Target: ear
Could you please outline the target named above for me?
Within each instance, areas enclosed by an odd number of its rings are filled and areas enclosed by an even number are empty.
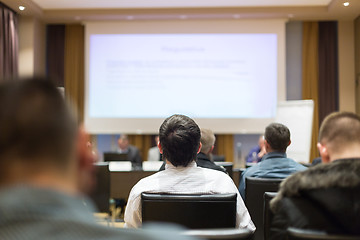
[[[321,144],[322,143],[317,143],[317,145],[321,158],[323,163],[328,163],[330,162],[330,158],[328,150],[326,146]]]
[[[270,152],[271,151],[271,147],[269,143],[268,144],[267,140],[264,139],[264,144],[266,152]]]
[[[289,146],[290,146],[292,142],[291,141],[290,139],[288,145]]]
[[[213,149],[214,149],[214,145],[213,145],[210,150],[208,154],[212,153]]]
[[[77,148],[77,171],[78,183],[78,187],[80,191],[86,193],[90,191],[94,187],[95,181],[95,170],[94,163],[96,159],[96,154],[92,150],[91,144],[89,140],[89,136],[86,132],[83,126],[81,126],[78,131]]]
[[[201,151],[202,145],[200,141],[199,146],[197,153],[197,154]]]
[[[157,143],[157,146],[159,150],[160,154],[163,154],[163,150],[161,145],[159,140]]]

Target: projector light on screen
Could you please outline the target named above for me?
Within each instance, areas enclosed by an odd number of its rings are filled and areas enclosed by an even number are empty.
[[[95,34],[90,36],[89,67],[89,118],[164,118],[175,113],[180,113],[196,118],[271,118],[275,116],[277,100],[277,34]]]
[[[286,100],[285,67],[285,19],[213,20],[189,20],[185,21],[179,20],[119,21],[99,22],[93,21],[85,23],[85,96],[84,123],[88,131],[93,134],[156,134],[164,118],[174,114],[184,114],[194,118],[201,128],[209,128],[218,134],[252,133],[257,134],[262,133],[267,125],[274,120],[277,109],[277,102]]]

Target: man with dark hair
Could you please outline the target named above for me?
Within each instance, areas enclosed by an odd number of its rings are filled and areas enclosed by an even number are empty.
[[[227,174],[227,172],[225,168],[221,166],[216,165],[211,159],[211,154],[214,148],[215,141],[216,139],[214,133],[209,129],[201,129],[201,140],[200,138],[201,147],[200,151],[197,155],[195,161],[197,166],[200,167],[212,169],[217,170],[223,172]],[[160,169],[160,171],[165,170],[166,161],[165,163],[165,160]]]
[[[323,164],[312,167],[305,171],[294,174],[283,182],[275,199],[272,200],[271,207],[274,212],[274,217],[271,226],[271,239],[286,239],[286,228],[293,227],[323,231],[335,234],[360,235],[360,209],[359,205],[360,201],[360,117],[353,113],[345,112],[336,112],[327,116],[320,127],[318,147],[322,160]]]
[[[72,115],[59,91],[49,80],[41,79],[31,79],[11,82],[0,85],[0,214],[0,239],[14,240],[31,239],[125,239],[169,239],[162,234],[140,230],[136,232],[127,230],[114,229],[97,224],[93,216],[93,206],[82,194],[90,189],[93,183],[94,165],[94,156],[91,151],[87,136],[83,128],[77,126],[76,120]]]
[[[227,175],[219,171],[197,167],[195,162],[196,154],[200,151],[201,147],[200,139],[201,135],[199,128],[195,121],[188,117],[183,115],[173,115],[165,120],[161,126],[159,132],[160,140],[158,146],[166,162],[165,170],[152,175],[141,180],[134,186],[130,193],[124,219],[127,227],[140,227],[142,223],[141,210],[141,192],[166,193],[189,194],[206,194],[237,193],[237,209],[236,226],[239,228],[246,228],[254,231],[255,227],[232,179]]]
[[[290,136],[290,132],[288,128],[284,125],[279,123],[273,123],[266,127],[264,136],[265,140],[264,142],[266,151],[267,153],[263,157],[261,162],[249,168],[242,173],[242,175],[239,186],[239,190],[241,195],[244,200],[245,198],[245,185],[246,177],[271,178],[285,178],[295,172],[304,170],[307,168],[302,165],[289,158],[287,158],[286,153],[286,148],[291,144]]]

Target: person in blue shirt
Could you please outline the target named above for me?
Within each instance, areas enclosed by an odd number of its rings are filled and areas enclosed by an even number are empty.
[[[249,152],[246,158],[246,163],[248,164],[261,162],[262,158],[266,152],[265,151],[264,141],[264,137],[262,134],[259,138],[258,143],[258,145],[252,148]]]
[[[265,138],[264,142],[266,153],[263,157],[261,162],[247,169],[243,172],[240,180],[239,189],[241,196],[245,201],[245,181],[246,177],[271,178],[285,178],[293,173],[307,169],[304,166],[287,157],[286,152],[287,147],[291,144],[290,136],[290,132],[288,128],[284,125],[279,123],[273,123],[266,127],[264,137]]]

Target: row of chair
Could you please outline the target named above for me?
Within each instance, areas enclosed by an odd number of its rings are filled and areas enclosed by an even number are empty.
[[[275,195],[281,180],[281,179],[246,178],[246,195],[245,203],[257,228],[254,236],[249,230],[234,229],[236,221],[236,194],[204,195],[180,195],[156,194],[142,193],[142,210],[143,222],[170,222],[180,224],[192,230],[184,231],[184,234],[195,236],[205,239],[236,239],[240,240],[252,239],[257,240],[268,239],[272,214],[269,208],[269,202]],[[98,179],[102,179],[99,183],[98,192],[93,193],[92,197],[101,212],[109,212],[109,206],[110,178],[108,170],[108,166],[105,164],[102,166],[97,166]],[[348,240],[357,239],[341,236],[332,236],[322,233],[305,231],[297,229],[289,229],[288,233],[290,239],[298,240],[303,239],[331,239],[335,240],[340,239]]]

